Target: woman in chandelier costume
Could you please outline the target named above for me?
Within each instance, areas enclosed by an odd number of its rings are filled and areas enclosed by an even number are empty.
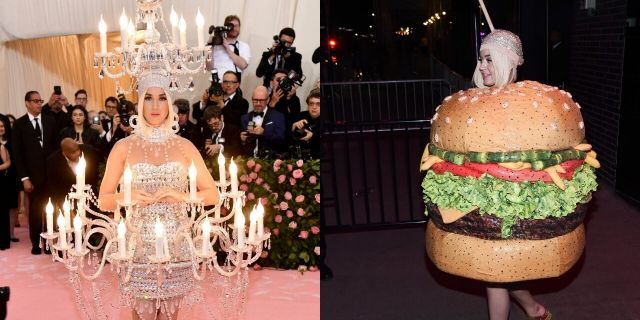
[[[139,98],[138,107],[138,115],[131,118],[131,125],[134,129],[134,134],[117,142],[108,157],[106,171],[100,188],[99,205],[102,210],[115,211],[118,203],[123,201],[124,195],[116,190],[128,164],[133,174],[131,197],[138,207],[137,217],[128,221],[141,232],[134,249],[133,268],[129,282],[120,282],[120,289],[126,305],[133,307],[133,319],[177,319],[179,308],[186,295],[194,290],[194,282],[191,258],[185,241],[174,242],[179,229],[188,226],[190,220],[187,215],[188,183],[188,168],[193,161],[199,174],[197,178],[197,195],[205,205],[213,205],[219,203],[219,195],[215,183],[198,151],[192,143],[176,134],[179,127],[168,90],[170,79],[158,71],[150,70],[140,77],[138,87]],[[148,272],[149,259],[155,252],[155,224],[158,220],[163,224],[168,241],[171,259],[168,264],[170,272],[163,271],[163,281],[158,286],[158,278],[155,272]]]

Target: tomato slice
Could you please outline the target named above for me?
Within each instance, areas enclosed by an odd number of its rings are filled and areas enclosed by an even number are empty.
[[[496,163],[479,163],[465,162],[462,166],[445,161],[434,164],[431,168],[434,172],[441,174],[448,172],[458,176],[470,176],[478,178],[483,174],[486,173],[499,179],[516,182],[532,181],[542,181],[546,183],[554,183],[547,172],[543,170],[537,171],[530,169],[514,170],[501,166]],[[575,170],[585,162],[582,160],[570,160],[560,164],[563,169],[567,172],[563,173],[558,172],[560,177],[570,181]]]

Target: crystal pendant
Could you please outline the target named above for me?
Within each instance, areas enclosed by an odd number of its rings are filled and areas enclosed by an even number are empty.
[[[102,69],[100,70],[98,75],[99,79],[103,79],[104,75],[104,71]]]
[[[98,68],[99,64],[98,59],[97,57],[94,57],[93,67],[96,68]]]
[[[191,80],[188,86],[188,90],[190,91],[194,91],[195,85],[192,79]]]

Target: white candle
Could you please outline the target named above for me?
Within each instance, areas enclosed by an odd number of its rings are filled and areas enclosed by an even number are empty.
[[[255,208],[251,211],[250,218],[250,225],[249,230],[248,241],[249,243],[253,243],[255,241],[256,229],[257,213]]]
[[[221,210],[222,204],[221,202],[219,205],[215,207],[215,211],[214,218],[216,219],[220,219],[221,214]]]
[[[178,44],[178,16],[172,5],[170,19],[172,30],[172,43],[177,46]]]
[[[197,32],[198,46],[200,48],[204,47],[205,43],[204,42],[204,33],[203,29],[204,23],[204,18],[199,9],[198,7],[198,11],[196,17]]]
[[[117,231],[119,254],[122,258],[126,256],[126,242],[125,238],[126,234],[126,227],[124,223],[124,220],[121,220],[118,226]]]
[[[71,227],[70,207],[70,204],[67,198],[65,198],[65,200],[63,204],[63,208],[65,220],[67,226]]]
[[[82,221],[79,215],[76,215],[73,221],[74,228],[75,242],[75,249],[78,254],[82,251],[83,240],[82,242]]]
[[[60,214],[57,220],[59,232],[59,236],[58,245],[62,247],[66,247],[66,242],[67,244],[66,237],[66,230],[65,221],[64,217]]]
[[[101,17],[98,28],[99,28],[100,36],[100,43],[101,53],[104,57],[105,56],[107,52],[107,40],[106,36],[107,26],[101,15]]]
[[[86,162],[83,154],[81,156],[76,167],[76,190],[78,194],[83,193],[84,193],[85,180]]]
[[[164,228],[163,226],[158,219],[156,222],[155,226],[156,242],[156,256],[161,257],[165,256],[164,249],[164,240],[165,236],[164,233]]]
[[[125,205],[129,205],[131,202],[131,191],[132,173],[129,165],[127,163],[127,165],[124,172],[124,179],[123,177],[124,183],[124,201]]]
[[[210,237],[211,225],[208,217],[207,217],[203,220],[202,227],[202,254],[206,256],[209,252],[210,244]]]
[[[226,184],[225,161],[226,163],[226,161],[222,152],[220,152],[218,157],[219,173],[220,178],[219,179],[220,184],[223,189],[223,191],[227,188],[223,185]]]
[[[239,204],[240,199],[233,199],[234,203],[233,206],[232,211],[234,215],[234,225],[236,228],[239,224],[239,216],[243,215],[242,211]]]
[[[179,21],[180,39],[180,44],[182,48],[186,48],[187,44],[186,37],[186,22],[183,17],[184,16],[181,16]]]
[[[197,178],[197,170],[194,164],[193,159],[192,162],[189,168],[188,172],[189,176],[190,188],[190,201],[196,202],[197,188],[196,180]]]
[[[127,46],[131,47],[135,46],[136,42],[136,28],[134,22],[130,19],[127,27],[128,39],[129,45]]]
[[[230,171],[231,187],[231,192],[234,194],[238,192],[238,188],[237,171],[237,167],[235,163],[232,158],[229,170]]]
[[[245,220],[244,216],[241,211],[237,213],[236,225],[237,229],[237,233],[238,247],[243,248],[245,243]]]
[[[258,199],[257,216],[257,221],[258,225],[257,230],[257,237],[261,240],[264,234],[264,208],[261,202],[261,199]]]
[[[53,234],[53,206],[51,202],[51,201],[50,197],[47,205],[46,206],[46,210],[45,208],[46,214],[47,232],[48,236]]]
[[[122,14],[119,20],[120,27],[121,41],[121,47],[123,50],[127,48],[127,32],[128,18],[126,15],[124,7],[122,13]]]

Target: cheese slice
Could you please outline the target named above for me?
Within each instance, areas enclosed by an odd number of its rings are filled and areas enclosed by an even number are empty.
[[[479,207],[473,206],[472,205],[471,209],[465,212],[454,208],[439,208],[439,211],[441,215],[443,222],[448,224],[453,222],[459,219],[469,213],[478,208]]]

